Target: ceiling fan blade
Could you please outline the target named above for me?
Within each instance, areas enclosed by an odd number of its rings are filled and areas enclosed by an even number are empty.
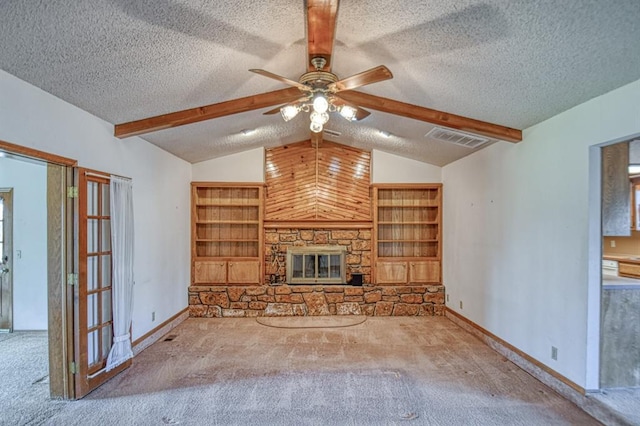
[[[367,110],[349,102],[348,102],[336,95],[331,96],[333,100],[332,102],[335,106],[339,107],[343,105],[347,105],[357,110],[356,111],[355,121],[359,121],[369,116],[371,114]]]
[[[308,59],[307,63],[308,71],[316,71],[315,66],[311,65],[311,60],[315,57],[322,57],[327,61],[322,69],[323,71],[331,71],[331,61],[335,35],[335,31],[339,0],[307,0],[306,4],[307,10],[306,20],[307,28],[307,49]]]
[[[343,79],[334,83],[331,83],[328,87],[329,91],[337,92],[345,90],[351,90],[366,85],[386,80],[394,78],[391,72],[386,66],[382,65]]]
[[[466,117],[423,107],[356,91],[345,91],[340,93],[340,97],[357,105],[380,111],[451,128],[470,132],[506,141],[514,142],[518,142],[522,140],[522,131],[515,129]]]
[[[271,110],[264,112],[263,115],[270,115],[275,114],[280,112],[281,108],[288,105],[293,105],[306,102],[309,101],[310,97],[306,96],[307,97],[302,97],[292,102],[286,103],[288,104],[281,105]]]
[[[274,79],[289,85],[297,88],[303,91],[310,91],[311,87],[275,74],[265,70],[259,69],[251,69],[248,71],[270,78]]]
[[[152,132],[234,114],[259,109],[292,101],[300,97],[300,91],[296,88],[288,88],[246,97],[209,105],[156,116],[120,124],[114,125],[114,135],[119,138],[123,138]]]

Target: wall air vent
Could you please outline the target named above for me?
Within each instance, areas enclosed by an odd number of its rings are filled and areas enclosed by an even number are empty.
[[[341,136],[341,132],[335,131],[336,130],[326,129],[325,127],[324,132],[325,134],[331,136],[335,137],[337,138]]]
[[[438,127],[434,127],[424,136],[426,137],[470,148],[476,148],[484,144],[489,141],[489,139],[470,134],[452,130]]]

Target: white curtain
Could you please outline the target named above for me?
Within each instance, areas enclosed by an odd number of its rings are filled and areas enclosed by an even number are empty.
[[[133,300],[133,286],[134,282],[133,269],[134,233],[132,181],[115,176],[111,176],[110,189],[112,256],[112,294],[113,328],[114,336],[113,345],[108,356],[106,370],[109,371],[133,357],[130,335],[130,330],[132,318]]]

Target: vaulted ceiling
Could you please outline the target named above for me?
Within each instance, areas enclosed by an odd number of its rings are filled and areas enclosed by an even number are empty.
[[[640,0],[444,0],[388,1],[326,0],[337,7],[331,54],[331,70],[341,79],[383,64],[392,72],[394,78],[357,88],[358,92],[405,103],[513,129],[524,129],[585,101],[640,78]],[[0,68],[115,125],[169,113],[285,89],[287,84],[247,71],[260,68],[295,81],[309,69],[308,6],[326,2],[316,0],[224,1],[202,0],[60,0],[38,1],[7,0],[0,2]],[[278,104],[186,125],[141,134],[144,139],[188,161],[197,162],[259,147],[273,147],[310,138],[308,112],[285,123],[279,114],[262,115]],[[367,106],[370,116],[352,123],[333,113],[324,128],[341,134],[325,132],[322,138],[362,149],[376,149],[442,166],[493,143],[504,143],[497,134],[486,144],[474,149],[424,137],[435,125]]]

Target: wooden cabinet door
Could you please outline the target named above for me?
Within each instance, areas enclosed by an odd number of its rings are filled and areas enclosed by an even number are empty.
[[[619,262],[619,275],[627,277],[638,278],[640,277],[640,265],[632,263]]]
[[[196,261],[194,267],[194,284],[204,284],[208,283],[225,284],[227,277],[227,266],[225,261]]]
[[[408,275],[407,270],[407,262],[395,262],[381,261],[376,263],[376,284],[391,284],[406,283]]]
[[[259,261],[228,261],[228,284],[260,284],[260,268]]]
[[[440,283],[440,261],[413,261],[409,263],[409,283]]]

